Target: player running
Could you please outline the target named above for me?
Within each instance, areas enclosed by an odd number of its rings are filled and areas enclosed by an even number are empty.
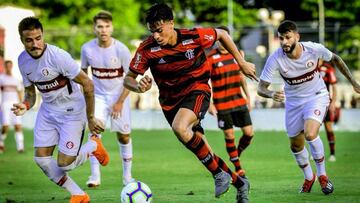
[[[258,94],[266,98],[271,98],[276,101],[281,102],[285,101],[285,115],[286,129],[290,142],[290,147],[297,163],[303,172],[305,180],[301,188],[300,193],[310,192],[317,175],[323,193],[327,195],[333,192],[334,188],[326,173],[325,164],[324,147],[319,135],[319,128],[326,114],[329,103],[329,95],[324,82],[318,70],[318,60],[330,61],[335,64],[352,85],[356,92],[360,94],[360,86],[351,74],[348,68],[341,58],[320,44],[311,42],[299,42],[300,36],[297,29],[297,25],[291,21],[283,21],[278,28],[278,34],[280,41],[281,48],[277,49],[267,60],[261,75],[258,87]],[[285,83],[284,91],[273,91],[269,90],[274,72],[279,72]],[[313,172],[309,160],[309,153],[304,145],[305,141],[309,144],[310,151],[314,159],[317,171],[316,176]]]
[[[34,17],[27,17],[20,22],[18,28],[22,43],[24,44],[25,49],[18,58],[19,66],[25,88],[25,97],[23,102],[14,104],[12,110],[17,116],[22,115],[33,106],[36,100],[35,85],[42,95],[42,102],[37,115],[34,130],[34,139],[35,155],[34,159],[36,163],[50,180],[65,189],[71,193],[70,203],[86,203],[90,202],[90,198],[70,177],[67,172],[83,164],[88,158],[90,154],[94,155],[103,166],[107,165],[109,157],[99,138],[95,134],[102,132],[104,129],[103,123],[94,117],[94,104],[93,83],[81,69],[68,53],[57,47],[44,42],[43,29],[42,25],[38,19]],[[88,126],[90,130],[94,135],[87,143],[81,146],[84,134],[87,116]],[[56,145],[58,149],[57,161],[52,157]],[[80,87],[76,84],[81,84],[84,94],[80,91]]]
[[[123,161],[123,184],[125,185],[133,181],[131,173],[132,159],[133,155],[132,150],[132,144],[130,136],[131,129],[130,116],[130,110],[129,91],[123,85],[124,76],[128,72],[131,55],[129,49],[121,42],[111,37],[113,32],[112,15],[106,11],[101,11],[93,17],[94,27],[94,32],[97,38],[91,40],[83,45],[81,51],[81,68],[87,72],[87,69],[90,65],[95,91],[95,100],[96,106],[95,113],[95,117],[105,123],[110,119],[110,128],[111,132],[116,132],[117,136],[120,153]],[[95,157],[90,156],[91,170],[91,175],[87,183],[87,187],[95,187],[100,185],[101,179],[100,167],[98,162]]]

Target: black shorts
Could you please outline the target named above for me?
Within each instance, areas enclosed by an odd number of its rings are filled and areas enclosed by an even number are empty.
[[[233,126],[242,128],[243,127],[247,126],[252,125],[251,117],[250,116],[249,111],[246,105],[242,106],[239,109],[232,112],[224,113],[218,113],[217,117],[218,119],[218,127],[223,130],[225,130],[233,128]]]
[[[180,108],[186,108],[192,110],[200,120],[203,119],[209,107],[210,98],[210,94],[206,92],[200,91],[192,91],[176,106],[172,109],[168,111],[163,110],[163,112],[170,126],[171,126],[174,119],[176,115]]]

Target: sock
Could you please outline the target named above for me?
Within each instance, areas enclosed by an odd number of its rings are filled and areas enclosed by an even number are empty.
[[[122,144],[119,142],[118,142],[122,159],[123,160],[122,164],[123,168],[123,177],[128,181],[130,181],[132,177],[131,173],[132,163],[133,152],[132,147],[132,141],[130,137],[128,144]]]
[[[226,145],[226,149],[230,158],[230,160],[233,164],[235,166],[235,170],[237,171],[241,169],[240,163],[238,155],[238,152],[235,143],[235,139],[230,139],[226,138],[225,141]]]
[[[37,164],[42,170],[47,177],[53,182],[62,187],[68,191],[73,195],[79,194],[78,195],[84,194],[84,190],[83,192],[78,185],[62,170],[58,166],[55,160],[50,156],[46,157],[34,157],[34,159]]]
[[[308,151],[306,147],[304,147],[304,148],[302,151],[298,152],[292,152],[294,156],[297,163],[303,172],[305,180],[312,180],[313,178],[313,173],[309,160],[309,155]]]
[[[331,155],[335,155],[335,136],[334,132],[326,132],[327,134],[328,144],[329,142],[330,153]]]
[[[201,136],[197,134],[194,134],[192,138],[185,145],[188,149],[192,151],[203,164],[212,174],[213,176],[221,172],[221,170],[218,165],[216,161],[214,160],[213,156],[210,151],[208,147],[205,143]]]
[[[24,137],[22,132],[15,132],[15,139],[16,143],[17,151],[21,151],[24,150]]]
[[[230,170],[226,164],[221,158],[214,154],[214,158],[215,160],[218,164],[221,169],[226,172],[230,175],[231,175],[232,179],[232,185],[233,185],[237,188],[243,187],[244,183],[240,178],[240,176]]]
[[[324,153],[324,149],[322,141],[320,138],[320,136],[317,136],[314,140],[310,141],[307,141],[310,147],[310,150],[312,155],[314,159],[317,170],[317,174],[318,178],[320,175],[326,175],[325,166]]]
[[[240,138],[239,142],[238,147],[237,151],[238,149],[238,156],[240,156],[243,151],[249,146],[253,137],[253,136],[244,135]]]
[[[5,145],[5,141],[7,137],[7,134],[1,134],[0,137],[0,146],[4,147],[3,146]]]
[[[101,173],[100,168],[100,164],[96,158],[96,157],[91,154],[90,153],[89,160],[90,162],[91,176],[93,179],[99,179],[100,181]],[[93,140],[90,139],[90,137],[94,134],[88,134],[88,142]],[[101,139],[101,135],[100,134],[96,135]],[[96,146],[95,149],[96,151]]]

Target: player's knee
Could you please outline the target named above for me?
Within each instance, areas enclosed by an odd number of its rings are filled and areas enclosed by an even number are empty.
[[[117,133],[117,137],[119,142],[122,144],[128,144],[130,140],[130,136],[129,134],[125,134]]]
[[[304,132],[305,138],[307,141],[310,141],[315,139],[318,135],[318,133],[310,132]]]
[[[297,153],[295,152],[299,152],[303,150],[304,146],[300,144],[292,143],[290,147],[292,152]]]

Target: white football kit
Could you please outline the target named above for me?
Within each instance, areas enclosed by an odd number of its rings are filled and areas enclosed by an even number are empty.
[[[2,125],[8,126],[9,125],[21,125],[21,116],[17,116],[11,111],[11,107],[12,109],[14,103],[19,103],[19,97],[18,92],[22,90],[23,89],[20,81],[16,78],[12,76],[5,74],[1,74],[0,77],[1,97],[2,99],[0,103],[1,103],[1,112],[2,117],[1,122],[2,120]]]
[[[304,124],[305,120],[312,119],[322,123],[327,111],[329,103],[329,94],[325,84],[318,70],[318,64],[319,58],[329,62],[332,57],[332,52],[320,44],[311,42],[301,42],[300,44],[303,50],[299,59],[292,59],[288,58],[281,48],[277,49],[267,60],[261,75],[259,79],[271,83],[273,74],[278,71],[283,79],[285,84],[284,89],[286,99],[285,102],[285,111],[286,129],[289,137],[293,137],[299,134],[304,128]]]
[[[43,54],[40,58],[34,59],[25,51],[20,54],[18,61],[20,71],[23,78],[24,87],[35,85],[41,93],[42,98],[42,102],[37,115],[34,131],[34,147],[46,147],[58,145],[59,151],[70,156],[76,156],[80,148],[86,123],[86,111],[85,100],[79,86],[72,80],[80,73],[81,69],[68,53],[61,49],[52,45],[46,44],[46,48]]]
[[[97,39],[94,39],[84,44],[81,50],[81,68],[86,69],[90,66],[95,89],[95,101],[96,105],[95,112],[95,117],[106,123],[109,118],[111,123],[110,130],[113,132],[119,132],[123,134],[130,134],[131,130],[130,115],[130,103],[129,96],[125,99],[120,117],[116,119],[111,118],[112,108],[120,96],[124,89],[123,85],[124,77],[129,70],[129,66],[131,58],[131,55],[129,50],[124,44],[117,40],[112,38],[112,43],[110,47],[105,48],[99,47]]]

